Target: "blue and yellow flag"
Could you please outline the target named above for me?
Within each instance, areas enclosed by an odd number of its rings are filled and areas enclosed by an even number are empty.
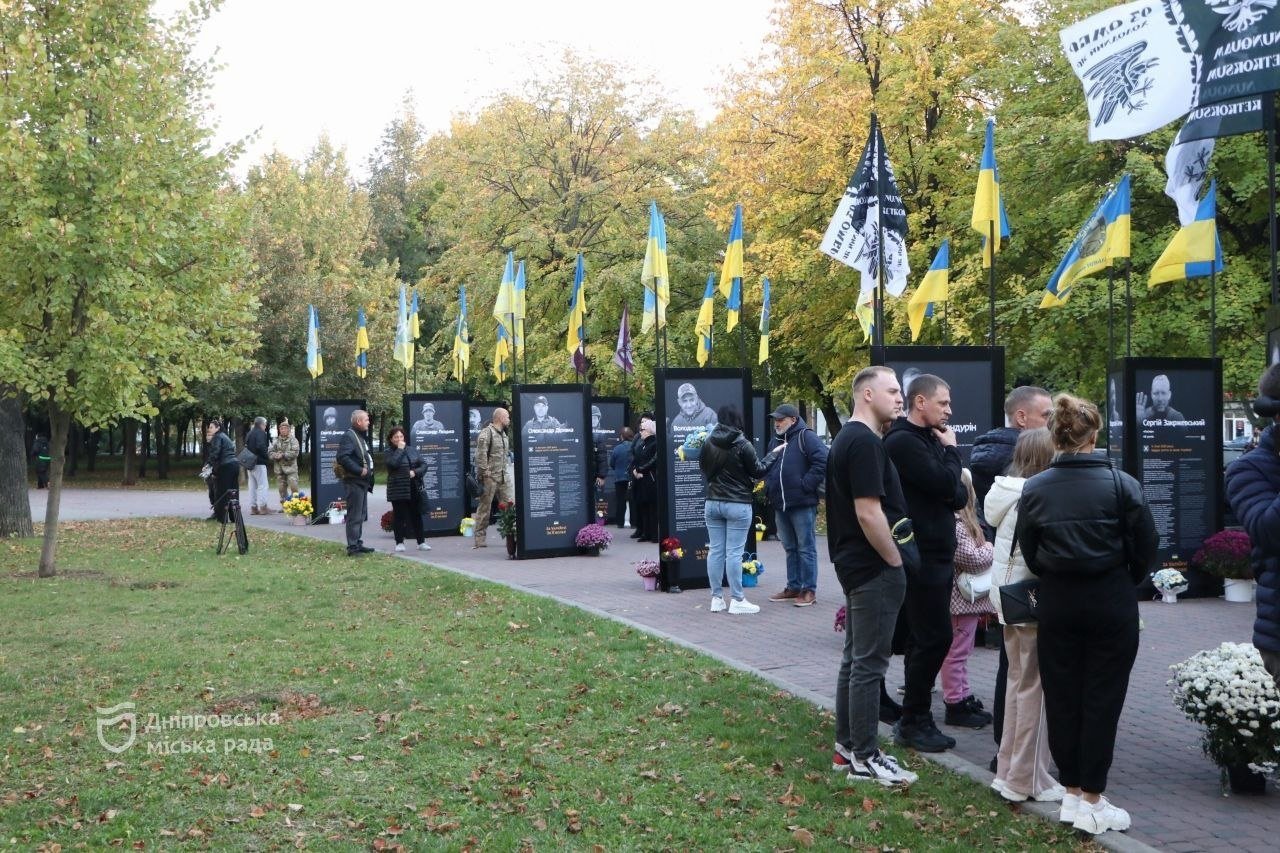
[[[355,358],[356,374],[358,378],[365,378],[367,374],[367,353],[369,349],[369,340],[367,331],[365,311],[361,307],[358,314],[355,350]]]
[[[421,332],[419,314],[419,298],[416,287],[413,292],[411,306],[409,312],[409,325],[411,337],[413,341],[417,341],[420,337]]]
[[[506,329],[502,324],[498,324],[493,367],[494,378],[499,383],[511,378],[513,366],[512,357],[512,348],[509,335]]]
[[[585,271],[583,254],[579,252],[576,259],[574,281],[569,306],[568,329],[566,340],[566,349],[571,355],[585,347],[585,314],[587,309],[584,290]]]
[[[949,270],[949,240],[944,239],[928,271],[908,302],[907,310],[912,342],[917,340],[921,332],[923,321],[926,316],[932,316],[934,303],[946,301],[948,294]]]
[[[727,330],[732,331],[738,323],[742,304],[743,250],[743,236],[742,207],[739,203],[734,210],[734,216],[729,235],[726,252],[722,267],[719,289],[722,297],[726,298],[727,312]]]
[[[1184,279],[1203,277],[1222,271],[1224,263],[1216,228],[1216,179],[1210,182],[1209,190],[1198,206],[1195,219],[1176,233],[1152,269],[1149,278],[1149,286]]]
[[[760,335],[758,358],[758,363],[763,364],[769,359],[769,348],[771,301],[770,283],[768,277],[762,277],[762,307],[759,331]]]
[[[1045,293],[1040,304],[1041,308],[1061,306],[1068,299],[1077,280],[1084,279],[1112,266],[1114,261],[1130,257],[1130,176],[1125,173],[1113,190],[1105,196],[1079,231],[1075,240],[1047,283]]]
[[[407,370],[412,368],[414,364],[414,346],[409,327],[408,305],[405,286],[401,284],[399,291],[399,297],[396,332],[393,350],[393,358]]]
[[[697,339],[697,350],[696,355],[699,366],[705,366],[712,350],[714,299],[716,288],[715,276],[712,272],[708,277],[695,328]]]
[[[321,349],[319,341],[318,324],[318,313],[313,305],[309,305],[306,364],[309,373],[313,380],[322,374],[324,369]]]
[[[525,262],[521,261],[518,265],[513,287],[514,327],[514,352],[517,358],[523,357],[525,345],[526,293]]]
[[[991,268],[992,252],[999,254],[1001,240],[1011,235],[1001,193],[999,172],[994,155],[994,119],[987,119],[984,148],[979,173],[971,222],[971,227],[983,236],[983,268]],[[996,238],[994,246],[989,245],[993,227]]]
[[[467,315],[465,285],[459,285],[459,314],[455,330],[452,352],[453,375],[458,382],[462,382],[469,363],[470,349],[470,336]]]
[[[642,333],[656,327],[660,330],[666,326],[666,310],[670,300],[665,222],[655,203],[651,201],[649,231],[642,271],[642,283],[645,289],[644,312],[642,320]]]
[[[492,315],[505,330],[509,340],[514,332],[514,316],[515,304],[514,289],[515,273],[514,254],[510,251],[507,256],[503,274],[497,293]]]

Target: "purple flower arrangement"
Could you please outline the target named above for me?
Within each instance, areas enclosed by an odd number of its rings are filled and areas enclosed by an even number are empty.
[[[1253,575],[1251,563],[1251,543],[1248,536],[1244,531],[1227,529],[1219,532],[1207,538],[1200,549],[1196,552],[1191,561],[1193,567],[1213,575],[1229,579],[1251,579]]]
[[[640,577],[658,577],[661,572],[661,567],[658,561],[651,559],[643,559],[632,563]]]
[[[598,524],[592,523],[580,529],[575,538],[575,545],[580,548],[607,548],[612,540],[612,535],[607,528]]]

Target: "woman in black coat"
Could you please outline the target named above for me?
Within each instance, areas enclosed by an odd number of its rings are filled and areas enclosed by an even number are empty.
[[[224,523],[228,521],[227,508],[232,493],[238,496],[238,490],[241,467],[237,459],[234,441],[226,434],[221,419],[215,418],[209,421],[206,427],[206,439],[209,445],[208,456],[208,463],[211,467],[211,479],[215,480],[215,486],[212,493],[214,514],[217,521]]]
[[[1057,453],[1051,467],[1027,480],[1020,499],[1013,548],[1020,549],[1030,571],[1038,577],[1038,655],[1050,749],[1065,791],[1059,819],[1092,834],[1130,828],[1130,814],[1102,797],[1113,756],[1115,738],[1139,641],[1136,584],[1147,576],[1156,558],[1157,533],[1137,480],[1114,469],[1108,459],[1093,454],[1102,418],[1093,403],[1064,394],[1055,398],[1049,426]]]
[[[405,551],[404,539],[411,533],[418,544],[418,550],[430,550],[430,546],[425,542],[422,521],[423,488],[422,478],[426,470],[426,464],[417,449],[407,444],[404,427],[394,425],[387,434],[386,440],[390,448],[386,451],[384,459],[388,471],[387,496],[393,507],[393,528],[396,553]]]
[[[639,433],[633,444],[632,482],[635,499],[637,537],[640,542],[658,542],[657,493],[656,474],[658,459],[658,445],[655,428],[655,423],[651,417],[642,416],[639,425]]]

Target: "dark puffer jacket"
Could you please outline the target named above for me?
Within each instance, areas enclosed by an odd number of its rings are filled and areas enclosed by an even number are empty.
[[[415,480],[420,484],[427,467],[418,450],[410,445],[403,448],[391,448],[384,453],[384,461],[388,470],[386,491],[389,502],[413,500]],[[409,472],[414,471],[414,477],[410,479]]]
[[[1154,569],[1157,547],[1157,532],[1137,480],[1122,472],[1114,471],[1109,460],[1089,454],[1061,454],[1047,470],[1028,479],[1022,491],[1015,533],[1015,547],[1020,549],[1030,571],[1038,576],[1053,575],[1090,576],[1120,570],[1127,572],[1136,585]]]
[[[723,424],[717,424],[704,444],[699,457],[699,465],[707,480],[706,500],[751,504],[754,482],[765,476],[765,469],[758,457],[752,444],[740,430]]]
[[[801,418],[795,422],[780,439],[778,445],[782,447],[768,467],[765,483],[766,492],[773,507],[781,511],[818,506],[819,488],[825,481],[828,448]]]
[[[985,526],[986,521],[983,509],[986,496],[990,490],[996,477],[1005,475],[1012,460],[1016,443],[1021,431],[1011,427],[998,427],[978,437],[974,442],[970,456],[969,464],[976,496],[978,513]],[[993,541],[993,536],[987,537]]]
[[[1252,557],[1257,584],[1257,613],[1252,641],[1256,647],[1272,652],[1280,652],[1280,457],[1277,446],[1279,427],[1272,425],[1264,431],[1257,447],[1233,463],[1227,471],[1226,480],[1227,497],[1233,511],[1249,536],[1253,547]]]

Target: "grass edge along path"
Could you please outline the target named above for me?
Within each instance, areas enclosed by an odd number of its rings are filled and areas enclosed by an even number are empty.
[[[0,542],[0,588],[7,616],[0,624],[0,714],[6,746],[0,762],[0,841],[25,848],[249,849],[363,847],[367,849],[867,849],[1070,849],[1085,846],[1070,830],[1027,817],[962,777],[911,757],[922,778],[909,792],[852,786],[830,770],[831,714],[700,653],[561,603],[406,560],[380,556],[351,561],[324,543],[263,531],[247,557],[215,557],[209,546],[211,526],[196,521],[146,520],[66,524],[60,553],[63,576],[44,582],[31,577],[38,540]],[[140,719],[134,745],[116,755],[98,743],[95,708],[132,700]],[[269,719],[274,712],[280,723],[215,731],[179,727],[195,718]],[[150,714],[180,726],[143,732]],[[103,732],[116,747],[128,732],[124,723]]]

